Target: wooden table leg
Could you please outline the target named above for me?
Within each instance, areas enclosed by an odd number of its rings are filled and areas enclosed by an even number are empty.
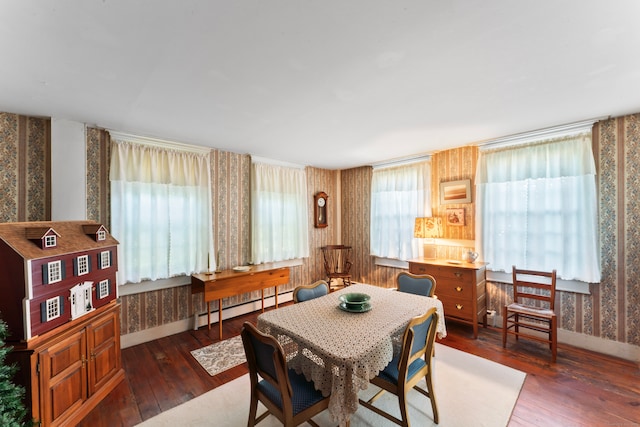
[[[264,287],[261,291],[262,297],[261,295],[262,307],[262,312],[264,313]]]
[[[211,327],[210,312],[210,303],[211,302],[207,301],[207,319],[208,327],[209,331]]]
[[[220,299],[218,300],[219,304],[219,335],[221,341],[223,338],[222,318],[222,299]]]
[[[274,289],[275,295],[275,307],[278,308],[278,294],[277,290],[278,286],[276,285]]]

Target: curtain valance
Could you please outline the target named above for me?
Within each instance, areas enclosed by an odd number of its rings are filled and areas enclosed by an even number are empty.
[[[527,144],[496,149],[489,149],[481,151],[478,163],[476,178],[476,184],[511,182],[527,179],[574,177],[588,175],[595,175],[596,171],[591,142],[591,133],[584,133],[575,135]]]

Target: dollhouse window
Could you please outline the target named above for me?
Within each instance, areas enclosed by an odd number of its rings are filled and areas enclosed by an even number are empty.
[[[100,268],[103,269],[109,268],[111,265],[111,255],[110,251],[104,251],[100,253]]]
[[[56,318],[60,317],[61,313],[61,301],[60,297],[56,296],[56,297],[46,300],[45,305],[45,315],[44,320],[47,322]]]
[[[76,261],[77,263],[76,269],[77,269],[76,273],[78,276],[83,275],[89,273],[89,256],[87,255],[82,255],[84,256],[79,256]]]
[[[49,248],[56,247],[57,243],[56,235],[48,235],[44,237],[44,244],[45,248]]]
[[[97,239],[98,241],[102,241],[106,240],[106,231],[103,230],[99,230],[97,233]]]
[[[101,299],[106,298],[109,294],[109,288],[110,288],[108,279],[107,279],[100,281],[98,285],[98,298]]]
[[[48,278],[47,283],[49,284],[58,282],[62,280],[62,260],[52,261],[47,264],[47,270]]]

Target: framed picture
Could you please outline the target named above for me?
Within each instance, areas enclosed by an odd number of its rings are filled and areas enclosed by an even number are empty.
[[[471,182],[468,178],[467,180],[444,182],[440,183],[440,204],[444,205],[448,204],[471,203]]]
[[[465,208],[446,208],[446,221],[447,225],[454,226],[465,226]]]

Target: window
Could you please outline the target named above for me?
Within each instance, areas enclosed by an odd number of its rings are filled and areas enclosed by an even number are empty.
[[[106,279],[99,282],[97,292],[98,299],[102,299],[107,297],[110,293],[109,290],[110,288],[109,281],[110,280]]]
[[[57,260],[59,261],[54,261],[47,263],[47,279],[46,284],[50,284],[58,282],[62,280],[62,260]]]
[[[272,165],[258,162],[252,164],[252,260],[254,264],[309,257],[308,228],[309,221],[306,182],[306,174],[304,169]]]
[[[100,253],[100,269],[106,269],[110,267],[111,265],[111,252],[109,251],[104,251]]]
[[[120,241],[118,281],[123,284],[174,277],[206,270],[209,253],[213,253],[213,243],[209,169],[209,151],[189,151],[181,146],[175,149],[115,140],[112,144],[112,159],[110,175],[112,194],[112,235]]]
[[[598,282],[600,277],[597,225],[597,209],[595,171],[595,164],[591,147],[591,133],[582,133],[577,135],[563,137],[512,147],[483,150],[480,155],[477,172],[478,226],[477,235],[484,258],[491,270],[510,272],[513,265],[523,268],[549,271],[556,268],[559,279]]]
[[[98,241],[102,241],[106,240],[106,231],[103,230],[99,230],[97,233],[97,239]]]
[[[57,243],[56,235],[48,235],[44,237],[45,243],[45,248],[49,248],[54,247],[58,244]]]
[[[431,216],[430,193],[431,160],[404,165],[374,169],[372,178],[371,195],[371,211],[370,238],[371,254],[380,257],[404,260],[408,260],[420,256],[421,245],[419,240],[414,238],[413,233],[416,217]]]
[[[88,273],[89,273],[89,256],[87,255],[81,255],[83,256],[78,256],[76,259],[76,274],[77,276],[84,275]]]
[[[46,300],[41,306],[41,321],[44,323],[60,317],[63,311],[63,306],[64,302],[62,297],[57,296]]]

